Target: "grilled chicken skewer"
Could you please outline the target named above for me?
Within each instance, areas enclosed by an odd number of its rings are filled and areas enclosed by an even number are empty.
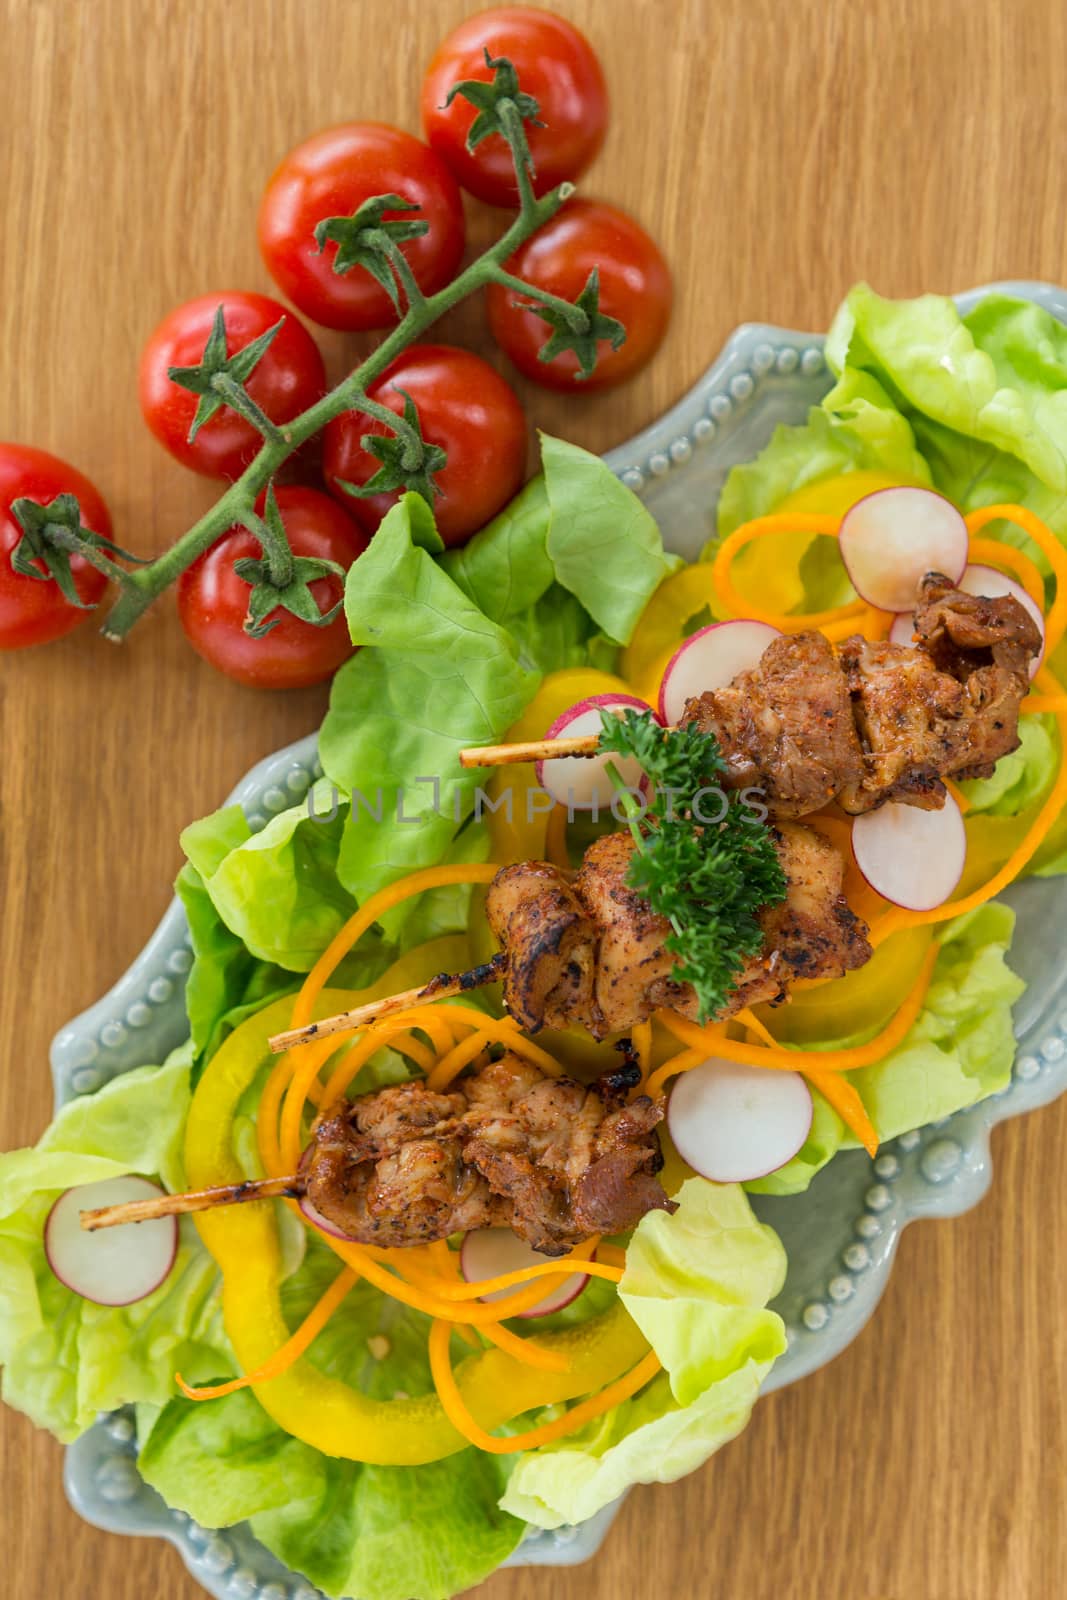
[[[674,1210],[657,1177],[663,1163],[656,1127],[663,1115],[663,1105],[643,1094],[626,1103],[641,1074],[628,1064],[588,1086],[566,1078],[549,1078],[532,1064],[509,1053],[438,1094],[419,1082],[394,1085],[330,1107],[317,1120],[299,1174],[84,1212],[81,1226],[88,1231],[278,1195],[305,1197],[324,1219],[357,1243],[398,1248],[446,1239],[453,1233],[504,1225],[545,1255],[558,1256],[595,1234],[626,1231],[652,1209]]]
[[[857,635],[845,640],[838,650],[818,631],[779,636],[768,646],[756,668],[738,675],[730,686],[703,694],[687,702],[683,720],[717,735],[727,764],[727,788],[759,787],[773,815],[796,818],[817,811],[835,798],[848,813],[861,814],[891,800],[935,810],[945,804],[944,778],[989,777],[1000,757],[1017,748],[1019,706],[1030,687],[1029,666],[1041,651],[1040,633],[1026,610],[1010,595],[989,600],[956,590],[945,577],[931,572],[920,583],[914,646],[873,643]],[[464,750],[459,760],[468,767],[596,753],[598,739],[593,737]]]
[[[269,1043],[274,1051],[365,1025],[400,1008],[427,1003],[503,975],[507,1009],[526,1031],[583,1026],[596,1038],[625,1032],[663,1007],[695,1018],[698,1004],[691,986],[673,980],[676,957],[664,947],[671,928],[625,881],[635,843],[628,833],[612,833],[590,845],[578,874],[570,876],[547,862],[528,861],[502,868],[489,887],[485,915],[503,950],[489,966],[458,975],[443,974],[424,987],[274,1036]],[[721,1017],[760,1001],[781,1001],[795,977],[836,977],[865,963],[871,954],[866,927],[851,911],[843,894],[844,859],[822,834],[800,824],[782,822],[771,829],[787,881],[786,900],[761,914],[765,938],[763,951],[746,966]]]

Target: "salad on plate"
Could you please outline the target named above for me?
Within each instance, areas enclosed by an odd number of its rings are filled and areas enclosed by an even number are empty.
[[[264,307],[244,306],[247,359],[228,345],[225,310],[199,316],[200,362],[157,335],[150,361],[182,395],[153,390],[156,429],[177,453],[215,422],[214,449],[235,451],[220,504],[163,558],[131,575],[85,480],[45,506],[23,493],[16,577],[77,607],[88,572],[120,585],[108,629],[122,635],[175,577],[195,648],[252,683],[264,640],[279,684],[336,671],[319,740],[322,780],[256,832],[236,806],[189,824],[177,886],[194,951],[181,1048],[64,1105],[35,1147],[0,1156],[0,1360],[5,1400],[66,1441],[118,1406],[135,1407],[138,1471],[169,1503],[210,1528],[244,1523],[282,1562],[332,1596],[442,1600],[485,1578],[535,1529],[585,1522],[635,1484],[682,1477],[742,1430],[786,1338],[775,1308],[786,1254],[748,1195],[797,1195],[840,1150],[878,1145],[1000,1091],[1012,1074],[1013,912],[998,896],[1022,875],[1066,871],[1067,329],[1037,305],[992,294],[963,317],[948,298],[890,301],[859,284],[838,311],[825,348],[834,383],[822,403],[730,474],[701,560],[670,555],[648,510],[594,455],[545,434],[538,474],[523,487],[514,460],[464,524],[465,489],[507,428],[454,475],[417,402],[443,392],[432,346],[376,398],[383,362],[283,418],[248,382],[273,345]],[[259,228],[268,265],[298,305],[329,325],[380,325],[395,310],[392,360],[436,318],[459,252],[431,251],[399,194],[350,194],[351,216],[311,217],[301,175],[312,160],[366,162],[369,136],[336,133],[275,175]],[[431,108],[425,153],[389,147],[447,236],[454,180],[518,208],[507,257],[568,201],[536,179],[537,108],[500,52],[479,68],[482,35],[436,65],[471,105],[459,134]],[[537,284],[488,253],[467,285],[530,296],[520,311],[573,384],[627,347],[593,270],[567,293]],[[323,528],[322,492],[272,483],[291,451],[325,423],[329,491],[360,507],[360,531]],[[600,124],[574,147],[543,147],[544,172],[558,185],[596,153]],[[287,248],[281,188],[319,244],[312,257]],[[575,44],[594,109],[604,85]],[[310,666],[299,629],[319,630]]]

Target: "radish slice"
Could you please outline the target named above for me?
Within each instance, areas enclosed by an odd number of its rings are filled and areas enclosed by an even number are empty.
[[[677,1078],[668,1102],[667,1119],[670,1135],[679,1154],[695,1172],[718,1183],[744,1182],[768,1175],[788,1162],[805,1144],[813,1118],[813,1102],[807,1083],[799,1073],[756,1067],[713,1057]]]
[[[615,790],[605,770],[609,760],[614,762],[628,787],[637,790],[643,786],[644,774],[636,761],[604,754],[587,758],[581,757],[550,758],[536,763],[537,783],[558,802],[573,811],[601,810],[610,807]],[[601,733],[603,711],[621,712],[629,708],[649,714],[650,708],[646,702],[629,695],[620,693],[594,696],[581,701],[560,716],[547,731],[546,739],[581,737]]]
[[[1034,620],[1042,638],[1042,651],[1040,656],[1031,661],[1029,671],[1031,679],[1037,674],[1044,654],[1045,626],[1044,614],[1027,591],[1015,580],[994,568],[983,565],[968,565],[958,584],[959,588],[970,595],[995,598],[1009,595],[1017,600]]]
[[[162,1284],[171,1271],[177,1254],[179,1232],[177,1216],[164,1217],[126,1226],[87,1232],[80,1225],[80,1212],[160,1196],[164,1191],[147,1180],[133,1175],[90,1183],[69,1189],[56,1200],[45,1223],[44,1246],[50,1268],[59,1281],[80,1297],[103,1306],[125,1306],[145,1298]]]
[[[859,869],[872,888],[894,904],[913,911],[929,911],[945,903],[963,875],[967,843],[962,812],[950,793],[942,810],[926,810],[893,801],[854,819],[851,832],[853,854]]]
[[[915,647],[915,632],[914,613],[910,611],[896,615],[890,629],[887,637],[889,643],[900,646]]]
[[[536,1250],[504,1226],[470,1231],[464,1236],[460,1253],[460,1268],[466,1282],[476,1283],[554,1259]],[[579,1273],[570,1276],[556,1286],[549,1289],[544,1298],[527,1311],[515,1314],[525,1319],[541,1317],[561,1309],[572,1302],[589,1283],[589,1274]],[[517,1287],[495,1291],[479,1298],[487,1304],[515,1294]]]
[[[348,1235],[316,1208],[305,1193],[299,1200],[299,1207],[306,1219],[311,1222],[316,1229],[328,1236],[339,1239],[351,1240],[351,1236]]]
[[[659,691],[659,714],[666,725],[673,726],[681,720],[687,701],[705,692],[727,687],[738,674],[756,666],[768,646],[778,636],[778,630],[765,623],[749,619],[737,619],[726,622],[710,624],[693,634],[682,643],[666,667]]]
[[[860,500],[846,512],[839,530],[839,549],[850,578],[859,596],[879,609],[901,614],[914,604],[920,579],[929,571],[940,572],[956,584],[967,566],[968,532],[963,516],[947,499],[931,490],[907,487],[881,489]]]

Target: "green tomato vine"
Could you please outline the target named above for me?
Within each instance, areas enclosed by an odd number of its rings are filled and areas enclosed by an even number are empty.
[[[368,435],[362,443],[379,458],[380,470],[360,494],[388,488],[412,489],[432,502],[445,453],[424,439],[415,405],[408,396],[401,416],[369,399],[368,389],[396,357],[455,305],[493,282],[515,291],[517,307],[538,312],[553,330],[543,358],[574,349],[585,375],[592,371],[598,340],[605,339],[616,349],[626,335],[621,324],[599,313],[596,270],[573,303],[511,275],[503,265],[532,234],[550,220],[574,191],[568,182],[537,199],[525,127],[538,124],[538,102],[520,89],[513,63],[485,54],[493,79],[456,83],[448,98],[465,97],[478,112],[468,137],[469,149],[492,133],[502,136],[509,146],[518,184],[519,211],[503,236],[435,295],[424,296],[399,245],[427,231],[425,219],[385,214],[418,210],[400,196],[385,193],[365,201],[351,216],[325,218],[315,230],[318,249],[335,242],[334,272],[366,271],[386,289],[402,318],[370,356],[325,396],[282,427],[270,421],[249,395],[245,384],[282,323],[239,352],[228,355],[222,307],[197,366],[170,369],[170,379],[199,397],[190,437],[224,406],[248,420],[264,439],[258,454],[208,511],[157,559],[128,571],[109,558],[109,552],[125,555],[82,528],[76,506],[63,505],[61,517],[27,499],[12,506],[25,534],[11,559],[19,572],[34,558],[67,593],[70,556],[77,553],[108,574],[120,591],[101,630],[110,641],[122,641],[156,599],[206,550],[236,524],[250,529],[261,543],[262,560],[241,562],[235,570],[251,586],[246,630],[255,638],[269,630],[268,615],[278,608],[289,610],[311,625],[326,626],[337,612],[320,613],[306,585],[321,573],[294,559],[271,494],[263,519],[254,506],[289,457],[337,416],[348,411],[360,411],[389,427],[389,437]],[[33,577],[46,577],[37,565]]]

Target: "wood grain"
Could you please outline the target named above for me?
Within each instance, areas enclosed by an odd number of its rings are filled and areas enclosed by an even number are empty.
[[[1060,0],[558,0],[600,49],[616,104],[613,133],[585,188],[630,206],[664,243],[677,275],[677,309],[668,343],[647,375],[611,397],[527,396],[535,421],[601,450],[652,419],[696,378],[735,323],[756,318],[820,329],[849,283],[862,276],[891,294],[945,291],[1003,276],[1067,279],[1062,153],[1067,146],[1067,24]],[[418,79],[438,36],[475,6],[456,0],[86,0],[0,0],[4,243],[0,258],[0,436],[41,443],[88,470],[112,505],[120,541],[145,552],[166,544],[210,501],[211,487],[173,466],[142,429],[134,397],[137,352],[157,318],[180,298],[227,285],[270,289],[253,242],[257,197],[273,162],[298,138],[330,121],[367,116],[415,127]],[[491,1600],[717,1594],[763,1600],[1035,1600],[1063,1592],[1067,1276],[1063,1264],[1065,1103],[999,1133],[994,1195],[961,1221],[913,1231],[875,1323],[835,1366],[760,1406],[747,1434],[684,1484],[635,1493],[597,1563],[578,1572],[502,1574],[485,1585]],[[187,651],[166,600],[121,651],[87,631],[46,651],[3,659],[0,687],[0,1143],[32,1141],[50,1115],[47,1046],[54,1029],[104,990],[135,954],[166,904],[182,825],[214,804],[255,759],[315,726],[325,700],[317,691],[271,699],[224,683]],[[8,1592],[29,1600],[62,1596],[191,1600],[199,1592],[169,1548],[108,1538],[82,1525],[62,1500],[59,1448],[8,1412],[0,1420],[0,1469]],[[471,305],[450,319],[445,336],[485,345],[482,309]],[[351,358],[356,342],[326,338],[333,371]],[[471,238],[484,240],[496,219],[472,208]]]

